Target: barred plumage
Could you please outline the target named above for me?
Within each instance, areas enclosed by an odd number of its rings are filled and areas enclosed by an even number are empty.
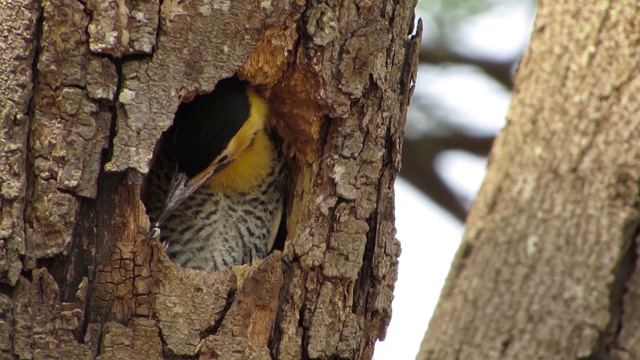
[[[276,151],[277,157],[272,163],[272,167],[266,178],[248,191],[235,193],[226,193],[214,192],[205,186],[201,187],[188,197],[160,227],[161,231],[160,240],[166,245],[169,257],[176,263],[185,267],[208,271],[212,271],[250,262],[255,257],[264,258],[271,249],[278,227],[282,210],[282,183],[284,167],[281,155]],[[165,145],[149,173],[144,195],[150,218],[153,222],[157,221],[169,190],[169,185],[176,168],[175,157],[171,153],[170,146]]]
[[[266,126],[267,110],[266,103],[245,84],[236,79],[228,79],[218,92],[219,96],[203,100],[198,104],[186,105],[182,114],[179,110],[173,127],[165,133],[144,187],[143,199],[152,222],[160,227],[160,240],[166,245],[169,257],[176,263],[185,267],[208,271],[212,271],[251,262],[254,257],[264,258],[272,248],[281,219],[283,204],[284,163],[281,153],[267,133]],[[201,180],[192,194],[184,196],[172,196],[180,199],[176,206],[168,211],[170,192],[176,188],[174,182],[180,174],[188,174],[188,181]],[[193,149],[198,150],[211,144],[213,138],[217,141],[211,145],[218,150],[212,152],[205,148],[202,153],[190,154]],[[245,114],[242,123],[238,124],[238,114]],[[228,121],[232,128],[222,126],[220,121]],[[181,185],[183,190],[189,187],[188,182]],[[179,131],[183,131],[182,138],[175,135]],[[207,121],[219,121],[211,126]],[[181,173],[180,168],[189,169]]]

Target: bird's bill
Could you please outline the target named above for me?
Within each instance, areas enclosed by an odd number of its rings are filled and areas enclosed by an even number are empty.
[[[176,173],[173,177],[170,186],[169,193],[166,200],[161,214],[154,226],[154,227],[158,227],[172,214],[175,209],[199,187],[207,178],[203,176],[189,179],[185,173]]]
[[[162,211],[158,219],[151,229],[147,236],[148,238],[157,236],[158,234],[155,229],[159,229],[160,225],[172,214],[174,210],[209,178],[222,170],[231,164],[232,160],[228,160],[221,163],[214,162],[214,164],[192,178],[189,178],[184,172],[176,172],[172,179],[170,186],[169,193],[167,197]]]

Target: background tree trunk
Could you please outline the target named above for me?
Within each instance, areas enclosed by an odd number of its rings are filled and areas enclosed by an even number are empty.
[[[540,2],[530,46],[518,72],[512,105],[507,124],[497,139],[492,152],[487,177],[471,212],[463,241],[420,350],[419,359],[640,359],[640,324],[637,319],[640,295],[637,251],[638,243],[640,169],[638,79],[640,9],[627,2],[588,2],[568,0],[557,2]]]
[[[420,33],[412,37],[414,1],[281,2],[261,1],[122,1],[23,0],[0,4],[0,74],[1,136],[0,151],[0,355],[4,358],[217,358],[226,359],[371,358],[376,339],[385,337],[400,246],[394,237],[393,184],[398,168],[403,127],[419,49]],[[217,81],[236,72],[253,83],[268,99],[293,173],[289,189],[287,236],[283,250],[260,263],[209,274],[172,265],[157,242],[142,241],[149,224],[139,195],[157,139],[169,127],[181,99],[213,89]],[[279,256],[285,257],[292,266],[283,267]]]

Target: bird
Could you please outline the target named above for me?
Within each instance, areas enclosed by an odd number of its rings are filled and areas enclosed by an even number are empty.
[[[270,114],[267,102],[248,82],[234,76],[219,81],[211,93],[198,95],[190,102],[184,102],[179,105],[173,124],[162,136],[143,189],[142,197],[152,224],[148,238],[159,235],[161,243],[165,245],[169,258],[176,264],[188,268],[206,271],[215,271],[252,262],[254,258],[265,258],[272,249],[283,215],[285,165],[276,134],[269,124]]]

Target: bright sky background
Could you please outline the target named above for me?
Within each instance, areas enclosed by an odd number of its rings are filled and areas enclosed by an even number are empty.
[[[396,220],[397,236],[402,246],[398,280],[395,286],[392,318],[385,341],[377,343],[374,356],[374,360],[395,360],[414,359],[426,330],[463,232],[463,226],[406,181],[399,179],[396,184]],[[422,65],[419,69],[414,98],[421,94],[428,96],[444,107],[459,114],[460,124],[479,133],[493,133],[503,126],[509,103],[509,94],[481,73],[468,67],[453,66],[435,67]],[[460,29],[459,37],[462,45],[472,48],[476,51],[497,53],[496,57],[509,56],[523,48],[527,40],[531,22],[531,6],[525,2],[511,2],[508,9],[502,6],[475,18]],[[485,173],[486,160],[462,152],[452,151],[444,154],[437,162],[438,169],[456,192],[464,198],[474,199]],[[417,123],[409,116],[408,125],[414,130],[429,131],[429,125]]]

